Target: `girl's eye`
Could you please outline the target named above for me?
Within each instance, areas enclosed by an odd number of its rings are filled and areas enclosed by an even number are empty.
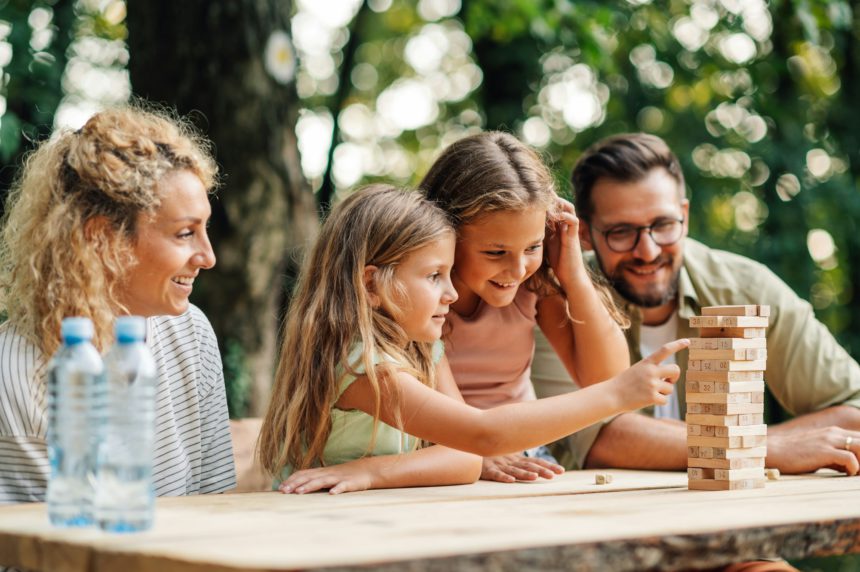
[[[505,254],[505,251],[504,251],[498,250],[500,251],[484,251],[483,253],[489,256],[501,256]]]
[[[194,235],[194,232],[190,230],[186,231],[183,231],[176,236],[181,239],[189,238]]]
[[[535,252],[541,249],[542,248],[542,244],[537,244],[531,246],[527,248],[527,252],[531,252],[529,253]]]
[[[429,277],[431,281],[436,282],[440,279],[440,275],[441,276],[439,272],[432,273]]]

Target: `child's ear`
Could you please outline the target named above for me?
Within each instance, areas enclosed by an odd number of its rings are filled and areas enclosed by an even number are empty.
[[[374,309],[380,307],[380,301],[379,297],[376,293],[375,275],[379,268],[371,264],[364,267],[363,280],[368,298],[368,301]]]

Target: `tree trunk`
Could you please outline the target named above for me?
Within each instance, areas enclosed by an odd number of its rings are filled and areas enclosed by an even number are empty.
[[[263,55],[271,32],[290,31],[291,2],[283,0],[225,0],[217,3],[204,0],[141,0],[128,2],[128,19],[131,81],[135,95],[174,106],[183,114],[189,114],[214,143],[223,181],[213,205],[212,240],[218,261],[215,268],[205,274],[194,298],[212,322],[224,353],[239,344],[251,382],[250,413],[259,416],[265,409],[276,354],[281,303],[285,294],[285,279],[296,260],[295,252],[315,233],[318,225],[314,199],[301,172],[294,129],[298,106],[294,84],[281,84],[268,72]]]

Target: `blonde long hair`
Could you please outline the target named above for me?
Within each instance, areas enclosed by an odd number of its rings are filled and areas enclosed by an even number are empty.
[[[323,453],[331,431],[331,408],[340,395],[339,386],[345,375],[366,375],[375,393],[374,432],[378,425],[383,385],[396,410],[398,395],[396,384],[391,382],[396,368],[409,370],[428,386],[436,387],[430,343],[410,341],[395,319],[405,295],[395,276],[395,268],[411,253],[442,238],[453,230],[445,214],[414,191],[406,191],[386,185],[373,185],[351,195],[335,208],[323,225],[316,243],[305,259],[285,323],[282,346],[271,398],[261,431],[257,452],[262,466],[273,475],[288,465],[297,470],[324,464]],[[371,304],[364,271],[369,264],[377,267],[372,288],[381,303]],[[349,363],[349,354],[360,343],[362,350],[360,363]],[[373,356],[388,356],[384,363],[376,363]]]
[[[94,114],[78,132],[65,131],[42,143],[27,158],[7,200],[0,242],[0,304],[10,320],[48,356],[59,346],[59,324],[65,316],[85,316],[94,320],[96,346],[103,348],[109,339],[113,317],[123,310],[119,291],[136,264],[132,253],[139,214],[152,214],[159,206],[158,182],[173,170],[186,169],[196,174],[207,189],[214,186],[217,170],[206,143],[188,124],[163,111],[148,110],[141,103]],[[109,232],[92,232],[88,223],[96,218],[106,221]]]
[[[453,143],[438,157],[419,185],[427,198],[446,211],[457,229],[474,222],[491,213],[517,211],[538,208],[547,210],[547,225],[553,224],[559,217],[555,182],[548,168],[536,152],[513,136],[505,132],[491,131],[468,136]],[[543,296],[562,292],[561,288],[546,259],[536,273],[525,283],[525,287]],[[629,327],[629,320],[616,305],[603,278],[586,267],[601,299],[613,319],[623,327]]]

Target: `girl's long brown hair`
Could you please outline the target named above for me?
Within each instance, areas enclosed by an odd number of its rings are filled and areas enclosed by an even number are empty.
[[[373,185],[351,195],[335,208],[324,223],[316,243],[304,261],[285,324],[282,345],[271,398],[261,431],[257,453],[263,467],[273,476],[288,465],[297,470],[324,464],[323,453],[331,431],[331,409],[340,394],[340,384],[345,375],[366,375],[376,395],[374,427],[378,424],[383,385],[395,408],[398,396],[396,384],[387,384],[397,369],[406,369],[432,388],[435,384],[430,344],[410,341],[395,319],[404,295],[394,276],[395,267],[409,254],[453,232],[445,214],[414,191],[405,191],[386,185]],[[363,273],[369,264],[378,268],[374,276],[373,292],[382,302],[377,305],[371,304]],[[348,363],[350,353],[360,343],[362,350],[360,363]],[[389,360],[375,364],[374,356],[387,356]]]

